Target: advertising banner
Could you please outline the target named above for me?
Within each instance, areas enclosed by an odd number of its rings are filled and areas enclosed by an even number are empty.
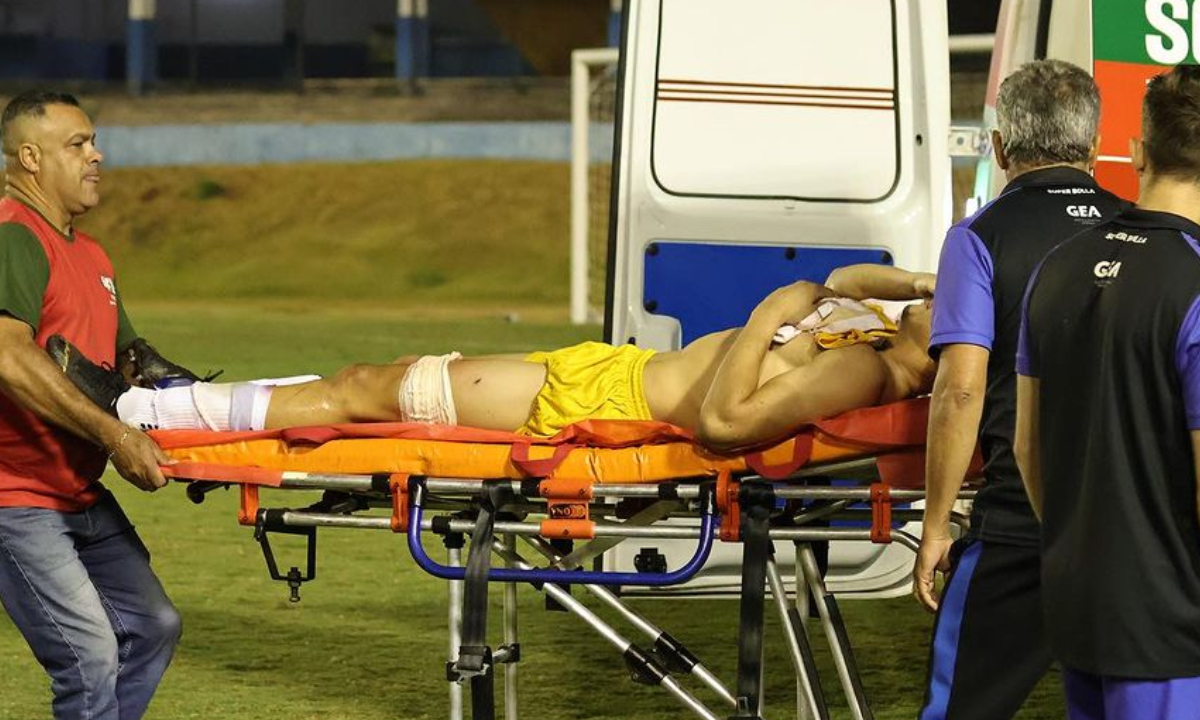
[[[1200,10],[1200,3],[1189,0],[1092,0],[1094,64],[1093,73],[1100,90],[1102,106],[1100,158],[1096,167],[1096,177],[1103,186],[1130,200],[1137,200],[1138,182],[1130,162],[1129,139],[1141,136],[1141,106],[1147,80],[1176,64],[1197,62],[1197,44],[1200,40],[1200,24],[1194,21]]]

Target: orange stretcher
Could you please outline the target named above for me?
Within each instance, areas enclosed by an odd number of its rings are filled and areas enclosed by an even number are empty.
[[[552,438],[534,438],[510,433],[461,427],[398,423],[339,425],[253,432],[155,431],[150,435],[179,464],[168,469],[171,476],[212,480],[239,478],[238,482],[279,486],[282,472],[394,473],[457,478],[567,478],[602,483],[651,483],[680,478],[751,472],[773,479],[788,477],[804,466],[871,456],[878,461],[882,482],[897,488],[921,488],[923,481],[924,446],[929,400],[920,398],[878,407],[862,409],[810,424],[786,441],[738,455],[720,455],[702,448],[686,430],[665,423],[591,420],[573,424]]]
[[[163,469],[168,476],[193,482],[188,492],[198,503],[207,489],[232,484],[241,487],[240,523],[254,525],[273,577],[288,581],[297,600],[299,584],[315,574],[315,528],[332,526],[381,528],[405,533],[417,564],[438,577],[466,581],[465,615],[455,618],[452,601],[452,638],[457,621],[479,633],[487,582],[529,582],[600,628],[588,609],[560,590],[561,583],[579,584],[612,605],[603,584],[669,584],[691,576],[706,561],[712,538],[743,543],[743,607],[758,605],[758,615],[743,613],[741,632],[762,638],[763,579],[773,579],[770,539],[791,539],[799,544],[848,537],[888,543],[894,539],[892,504],[922,498],[928,399],[920,398],[852,412],[810,424],[783,442],[735,455],[716,454],[703,448],[682,428],[655,422],[585,421],[546,439],[469,428],[398,423],[342,425],[255,432],[156,431],[150,434],[176,463]],[[630,537],[699,537],[694,559],[675,572],[607,573],[579,570],[584,556],[551,548],[548,540],[590,540],[611,545]],[[698,676],[728,702],[734,698],[714,676],[685,654],[671,662],[640,654],[624,637],[600,631],[620,649],[641,680],[664,687],[702,718],[718,718],[675,681],[668,668]],[[810,549],[802,572],[839,647],[841,683],[852,703],[866,709],[849,644]],[[503,646],[494,653],[473,636],[450,666],[449,677],[471,683],[472,693],[490,697],[491,664],[515,662],[520,654]],[[870,531],[800,527],[814,502],[869,505]],[[310,535],[309,572],[279,573],[266,538],[269,531]],[[818,716],[824,715],[803,625],[784,616],[802,683]],[[260,507],[259,489],[324,489],[331,498],[304,510],[271,510]],[[521,536],[552,563],[550,567],[533,568],[498,538]],[[422,531],[440,533],[450,552],[450,566],[432,561],[421,544]],[[659,519],[700,514],[702,524],[682,530],[652,527]],[[822,477],[865,479],[867,484],[847,487],[810,486],[809,479]],[[471,536],[471,555],[463,569],[449,538]],[[470,571],[494,551],[508,567]],[[360,517],[357,511],[390,507],[391,517]],[[644,516],[653,502],[664,508],[640,525],[628,520]],[[426,517],[435,496],[443,516]],[[742,675],[758,671],[750,660]],[[464,500],[446,509],[451,495]],[[785,528],[772,524],[786,515]],[[911,548],[915,540],[899,533]],[[622,514],[626,501],[635,507]]]

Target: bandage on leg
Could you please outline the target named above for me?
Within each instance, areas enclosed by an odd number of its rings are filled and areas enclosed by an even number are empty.
[[[398,401],[402,421],[409,422],[452,425],[457,424],[457,415],[449,375],[449,363],[462,357],[460,353],[455,352],[441,356],[424,356],[408,367],[400,386]]]

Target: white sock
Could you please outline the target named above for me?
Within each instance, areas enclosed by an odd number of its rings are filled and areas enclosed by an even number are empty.
[[[156,390],[133,387],[119,397],[116,404],[119,418],[125,423],[144,430],[155,429],[201,429],[217,431],[263,430],[273,387],[250,383],[199,383]]]
[[[154,407],[156,391],[150,389],[131,387],[117,399],[116,406],[118,417],[122,422],[142,430],[154,429],[158,427],[157,417]]]

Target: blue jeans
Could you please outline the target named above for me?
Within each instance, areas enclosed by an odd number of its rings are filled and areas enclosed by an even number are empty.
[[[100,501],[83,512],[67,513],[37,508],[0,508],[0,600],[51,679],[54,715],[61,720],[135,720],[142,717],[172,656],[181,632],[180,617],[151,569],[148,551],[113,496],[106,493]]]

